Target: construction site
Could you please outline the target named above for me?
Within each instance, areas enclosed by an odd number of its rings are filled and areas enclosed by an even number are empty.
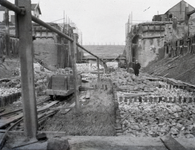
[[[74,24],[66,20],[60,24],[42,21],[38,16],[42,13],[39,4],[34,4],[29,0],[15,0],[14,4],[6,0],[0,0],[0,12],[4,13],[4,19],[0,24],[0,146],[2,150],[58,150],[195,150],[195,66],[195,8],[183,0],[177,3],[164,14],[154,15],[152,21],[132,25],[130,15],[125,25],[125,44],[111,44],[83,45],[80,41],[81,36]],[[12,10],[16,16],[10,15]],[[135,67],[139,62],[139,68]]]

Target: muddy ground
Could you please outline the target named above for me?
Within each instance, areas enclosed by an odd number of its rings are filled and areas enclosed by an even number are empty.
[[[95,136],[114,136],[115,134],[115,108],[113,100],[113,95],[111,85],[108,81],[109,86],[108,86],[107,90],[102,89],[98,89],[87,91],[81,92],[79,97],[80,97],[81,108],[80,109],[78,113],[73,107],[71,111],[64,113],[64,108],[62,107],[67,108],[68,104],[64,106],[62,106],[61,110],[55,115],[51,118],[46,121],[44,126],[41,131],[52,131],[65,132],[66,135],[74,135]]]

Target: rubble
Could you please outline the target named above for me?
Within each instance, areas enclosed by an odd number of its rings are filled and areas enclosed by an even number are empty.
[[[20,91],[20,89],[16,88],[6,88],[2,87],[1,89],[0,87],[0,97],[5,97],[11,95],[15,93],[19,93]]]
[[[126,135],[136,137],[160,137],[170,135],[174,137],[179,137],[194,138],[195,121],[195,111],[194,94],[186,90],[171,87],[168,83],[164,82],[157,78],[155,80],[151,80],[147,76],[143,74],[137,77],[127,72],[123,69],[119,69],[112,73],[110,77],[116,87],[117,99],[119,106],[119,112],[118,117],[120,121],[116,124],[122,128],[116,129],[117,135]],[[191,98],[191,101],[188,101],[189,97]],[[179,99],[183,100],[179,103]]]
[[[190,138],[194,137],[192,129],[193,128],[195,127],[195,112],[194,110],[195,106],[194,104],[189,106],[188,105],[180,104],[160,103],[156,104],[142,103],[132,103],[129,105],[123,104],[119,105],[120,115],[122,119],[121,125],[122,125],[123,134],[125,135],[140,136],[144,136],[155,137],[160,136],[171,135],[175,137],[183,137]]]

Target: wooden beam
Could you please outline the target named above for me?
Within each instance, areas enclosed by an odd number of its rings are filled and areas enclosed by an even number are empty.
[[[25,15],[23,16],[18,16],[18,24],[19,42],[19,46],[20,62],[21,70],[22,100],[23,105],[24,121],[24,128],[25,136],[28,138],[36,138],[37,130],[37,112],[35,96],[34,78],[33,57],[34,55],[33,50],[32,35],[32,31],[31,4],[31,0],[17,0],[16,4],[20,7],[24,7],[26,11]]]
[[[99,85],[100,79],[100,71],[99,73],[100,69],[99,71],[100,67],[100,63],[99,65],[100,61],[97,57],[97,67],[98,71],[97,69],[98,73],[98,81],[97,79]]]
[[[78,87],[77,83],[78,84],[77,68],[76,67],[76,57],[77,43],[76,45],[77,39],[77,35],[75,34],[74,33],[73,38],[74,40],[71,46],[71,50],[72,62],[73,73],[74,81],[74,86],[75,102],[75,107],[77,112],[80,110],[80,106],[78,94],[79,92]]]
[[[164,36],[160,35],[158,36],[150,36],[142,37],[142,39],[147,39],[160,38],[164,38]]]
[[[24,8],[20,8],[17,6],[13,4],[6,0],[0,0],[0,4],[5,7],[9,9],[9,10],[13,10],[15,12],[20,15],[24,15],[25,13],[25,9]]]
[[[21,113],[13,117],[6,119],[1,119],[0,122],[0,128],[6,127],[5,126],[10,124],[10,123],[14,122],[23,117],[23,114]]]
[[[185,146],[184,148],[183,146],[184,145],[182,145],[173,138],[170,136],[169,137],[163,138],[161,138],[161,140],[165,146],[168,150],[186,150]]]
[[[10,42],[9,31],[9,11],[6,7],[5,10],[5,37],[6,45],[5,43],[6,55],[9,56],[10,54],[10,44],[9,40]]]

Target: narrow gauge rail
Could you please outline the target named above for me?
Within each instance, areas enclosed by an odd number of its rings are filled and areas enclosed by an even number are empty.
[[[3,113],[5,112],[0,113],[0,134],[2,138],[1,137],[0,144],[0,148],[2,148],[5,142],[7,135],[11,130],[18,131],[23,131],[24,129],[22,122],[23,120],[23,115],[22,108],[19,109],[7,112]],[[37,104],[38,120],[38,127],[41,128],[46,120],[50,117],[56,114],[62,105],[67,105],[67,107],[72,104],[66,103],[72,100],[74,96],[74,94],[73,94],[61,99],[59,99],[53,100],[48,97],[43,100],[42,100]]]

